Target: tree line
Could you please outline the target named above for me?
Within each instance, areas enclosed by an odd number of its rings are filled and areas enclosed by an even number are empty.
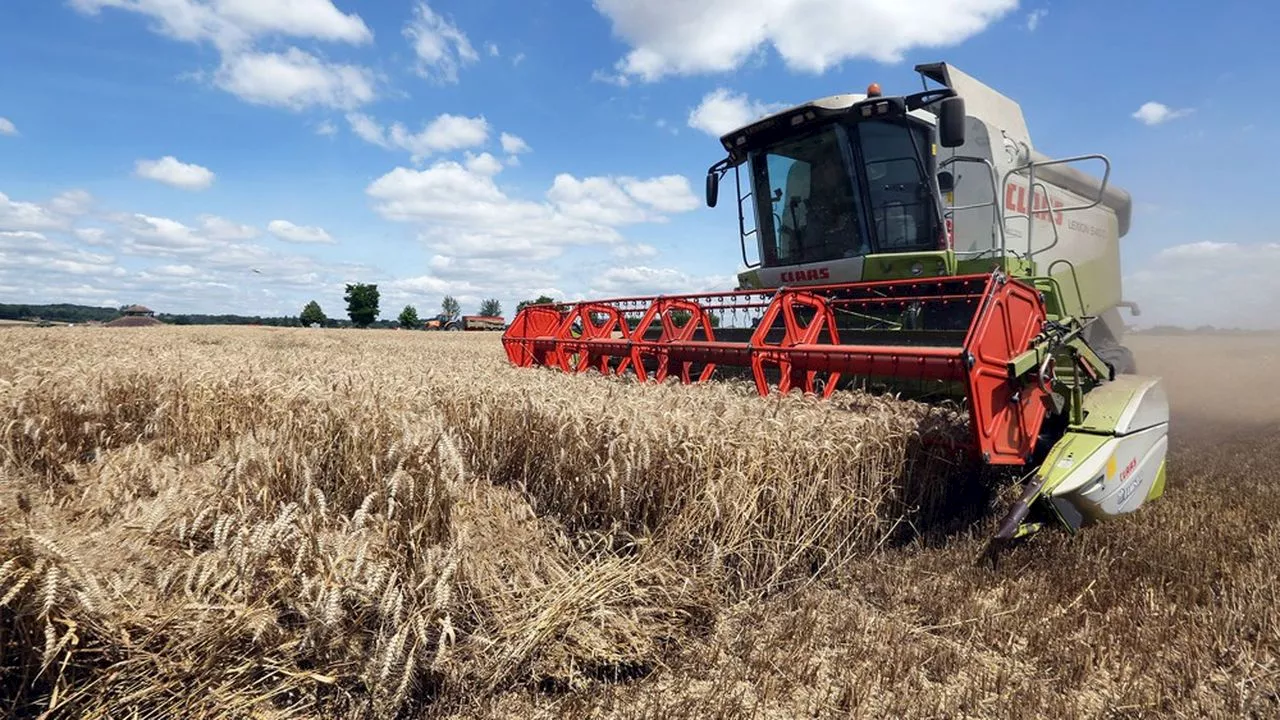
[[[352,325],[359,327],[368,327],[374,325],[380,313],[380,292],[377,284],[361,283],[348,283],[345,290],[346,311]],[[452,295],[445,295],[441,303],[441,313],[424,318],[419,316],[417,308],[412,304],[406,304],[394,322],[384,322],[385,325],[395,325],[408,329],[420,329],[430,319],[439,319],[443,325],[462,316],[461,305]],[[304,326],[328,326],[332,323],[316,300],[310,300],[299,315],[299,322]],[[502,317],[502,308],[500,301],[495,298],[488,298],[481,301],[477,314],[482,316]]]

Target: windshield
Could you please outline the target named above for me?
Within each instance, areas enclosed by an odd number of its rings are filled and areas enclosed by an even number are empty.
[[[750,159],[760,232],[762,263],[765,267],[827,261],[877,252],[898,252],[938,249],[939,227],[928,174],[930,140],[927,126],[907,121],[868,120],[860,122],[833,123],[750,154]]]

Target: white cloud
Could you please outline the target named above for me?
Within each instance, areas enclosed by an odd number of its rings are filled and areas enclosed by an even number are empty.
[[[157,160],[142,159],[135,162],[135,176],[152,180],[185,190],[203,190],[209,188],[215,180],[215,174],[207,168],[199,165],[184,163],[171,156],[165,156]]]
[[[59,194],[50,200],[47,205],[52,212],[69,217],[84,215],[89,211],[93,204],[94,200],[91,194],[81,189],[73,189]]]
[[[197,219],[200,221],[203,234],[213,240],[223,240],[236,241],[253,239],[259,235],[258,229],[248,225],[243,225],[221,217],[212,215],[202,215]]]
[[[612,252],[614,256],[625,259],[648,259],[658,256],[658,250],[652,246],[644,243],[635,243],[616,246]]]
[[[457,82],[459,67],[476,62],[479,57],[466,35],[451,22],[433,11],[426,2],[420,1],[415,5],[412,19],[404,29],[404,35],[410,40],[417,58],[417,72],[424,77],[451,83]]]
[[[65,228],[68,224],[68,220],[51,209],[36,203],[10,200],[8,196],[0,191],[0,231],[39,231]]]
[[[623,178],[620,182],[627,193],[640,202],[648,205],[661,212],[676,213],[689,211],[698,207],[699,201],[693,193],[689,180],[682,175],[667,175],[641,181],[633,178]]]
[[[288,242],[302,244],[331,244],[335,242],[328,232],[319,227],[307,226],[301,226],[285,220],[272,220],[267,227],[268,231],[281,240]]]
[[[681,270],[669,268],[653,268],[644,266],[610,268],[592,278],[586,295],[599,297],[671,294],[713,291],[733,286],[734,278],[715,276],[695,276]]]
[[[13,136],[19,135],[17,129],[14,123],[7,118],[0,116],[0,135]]]
[[[648,213],[635,202],[613,179],[605,177],[590,177],[579,180],[571,175],[563,173],[556,176],[547,196],[560,212],[567,216],[605,225],[613,226],[644,221],[649,218]]]
[[[1187,108],[1175,110],[1161,103],[1152,101],[1144,104],[1130,116],[1149,126],[1157,125],[1189,114],[1193,111]]]
[[[690,112],[687,123],[691,127],[717,137],[786,107],[784,104],[768,103],[749,99],[747,95],[733,92],[724,88],[718,88],[704,95],[698,106]]]
[[[387,148],[395,148],[407,151],[415,162],[434,153],[453,151],[483,145],[488,139],[490,127],[485,117],[472,118],[444,113],[422,127],[418,133],[411,133],[403,124],[396,122],[385,128],[371,117],[360,113],[348,113],[347,119],[354,133],[368,142]]]
[[[500,140],[503,151],[509,155],[515,155],[532,151],[527,142],[520,137],[503,131],[500,136]]]
[[[500,172],[503,167],[501,162],[490,153],[485,152],[478,155],[467,153],[465,167],[470,171],[479,175],[490,176],[494,175]]]
[[[45,282],[50,275],[79,276],[109,276],[116,272],[113,256],[80,250],[68,244],[51,239],[41,233],[29,231],[0,232],[0,282],[14,281],[15,285]]]
[[[1028,31],[1033,32],[1037,29],[1040,23],[1048,13],[1047,9],[1042,8],[1031,11],[1026,18],[1026,27]]]
[[[325,120],[316,126],[315,130],[316,134],[326,137],[331,137],[337,135],[337,127],[331,120]]]
[[[1244,243],[1203,241],[1172,246],[1159,252],[1147,263],[1126,275],[1123,282],[1125,298],[1139,303],[1142,315],[1131,319],[1124,310],[1126,321],[1145,326],[1162,324],[1192,327],[1203,325],[1257,329],[1280,329],[1280,317],[1274,310],[1280,303],[1280,287],[1274,280],[1280,273],[1280,243]]]
[[[218,14],[245,31],[254,34],[282,34],[358,44],[370,43],[374,36],[360,17],[354,13],[346,14],[337,9],[330,0],[217,0],[214,5]],[[182,3],[153,3],[160,5],[181,5]]]
[[[372,34],[358,15],[341,13],[330,0],[214,0],[208,3],[197,0],[71,0],[72,7],[87,15],[97,15],[104,7],[143,14],[157,21],[153,27],[158,33],[177,40],[192,42],[210,42],[223,51],[242,48],[259,37],[277,35],[361,44],[372,41]]]
[[[474,258],[484,257],[508,260],[546,260],[561,255],[566,247],[574,245],[614,245],[623,241],[616,228],[622,224],[666,219],[661,213],[684,205],[677,199],[679,183],[663,178],[648,180],[591,177],[580,179],[568,174],[557,175],[544,203],[510,197],[496,184],[490,164],[476,160],[470,168],[455,161],[439,161],[423,171],[399,167],[372,182],[366,190],[378,213],[391,220],[421,223],[423,240],[441,256]],[[628,193],[628,186],[645,198]]]
[[[486,49],[491,57],[500,57],[500,52],[499,48],[494,42],[488,42],[486,45]]]
[[[98,246],[108,245],[109,241],[107,231],[102,228],[77,228],[73,230],[73,235],[81,242],[89,245]]]
[[[743,65],[751,56],[769,47],[776,51],[790,70],[818,73],[848,59],[863,58],[886,63],[900,63],[909,49],[953,46],[973,36],[1017,7],[1017,0],[957,0],[945,4],[930,0],[648,0],[596,0],[594,6],[611,21],[613,32],[633,49],[615,65],[618,72],[653,82],[667,75],[731,71]]]
[[[646,221],[665,221],[661,213],[679,213],[695,209],[699,205],[687,178],[677,175],[668,175],[645,180],[627,177],[591,177],[579,180],[568,174],[559,174],[547,196],[564,214],[608,225],[618,225]]]
[[[297,109],[317,105],[348,109],[374,99],[372,72],[362,67],[325,62],[292,46],[282,53],[259,51],[255,46],[261,40],[278,36],[362,45],[372,42],[373,34],[358,14],[339,11],[330,0],[71,0],[71,5],[84,15],[97,15],[105,8],[140,14],[154,21],[150,28],[161,35],[184,42],[212,44],[222,56],[219,68],[213,76],[214,84],[248,102]]]
[[[0,194],[0,288],[13,288],[5,295],[28,303],[75,302],[111,306],[139,302],[162,311],[256,314],[296,314],[310,297],[319,297],[325,306],[340,306],[343,284],[355,277],[370,277],[373,269],[355,264],[327,264],[307,256],[275,251],[246,241],[260,233],[254,227],[215,215],[198,215],[192,223],[148,214],[103,210],[98,216],[102,227],[73,227],[70,222],[88,212],[95,199],[81,190],[71,190],[42,203],[12,201]],[[319,229],[300,227],[299,232],[313,232]]]
[[[290,47],[284,53],[264,52],[245,52],[225,57],[215,76],[215,84],[249,103],[299,110],[316,106],[350,110],[375,99],[374,79],[371,71],[358,66],[324,62],[317,57],[295,47]]]

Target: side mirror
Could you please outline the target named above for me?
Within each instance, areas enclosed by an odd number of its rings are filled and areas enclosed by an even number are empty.
[[[950,148],[959,147],[965,143],[965,109],[963,97],[953,96],[940,101],[940,110],[938,118],[938,127],[940,144],[944,147]]]
[[[708,207],[714,208],[717,205],[719,180],[720,178],[719,174],[713,171],[708,173],[706,177],[706,203]]]
[[[938,173],[938,180],[939,190],[943,193],[954,192],[954,178],[951,172],[947,171],[942,171]]]

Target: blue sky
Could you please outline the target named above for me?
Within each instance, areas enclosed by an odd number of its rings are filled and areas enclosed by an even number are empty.
[[[1144,307],[1139,321],[1278,327],[1280,238],[1268,221],[1267,173],[1276,165],[1275,45],[1268,35],[1280,11],[1257,3],[1056,2],[1001,0],[577,0],[394,0],[7,0],[0,13],[0,211],[0,302],[144,303],[160,311],[295,314],[313,298],[331,315],[342,315],[345,282],[378,282],[384,318],[411,302],[425,315],[450,292],[472,313],[483,297],[498,297],[510,313],[516,301],[543,293],[566,297],[731,288],[740,261],[733,204],[707,209],[701,202],[702,175],[722,155],[712,132],[777,106],[880,83],[889,94],[917,89],[914,63],[947,60],[1022,103],[1036,148],[1050,155],[1102,152],[1113,160],[1113,180],[1133,193],[1137,209],[1124,249],[1125,293]]]

